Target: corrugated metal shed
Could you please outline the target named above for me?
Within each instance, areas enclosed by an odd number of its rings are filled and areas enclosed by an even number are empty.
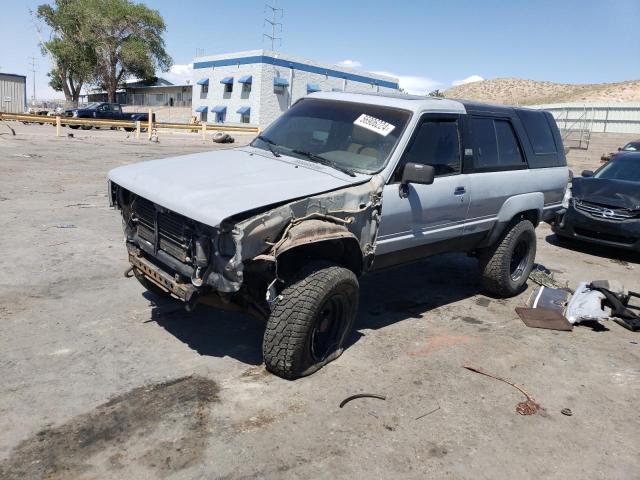
[[[6,73],[0,73],[0,111],[15,113],[23,113],[27,110],[26,83],[26,76]]]
[[[589,103],[564,103],[541,105],[534,106],[533,108],[540,108],[550,111],[556,120],[558,127],[562,130],[577,128],[587,129],[592,132],[615,133],[640,133],[640,102],[593,102]]]

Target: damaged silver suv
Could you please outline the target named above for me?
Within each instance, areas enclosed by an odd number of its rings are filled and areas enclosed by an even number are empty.
[[[298,101],[248,146],[121,166],[108,173],[111,204],[121,209],[129,258],[135,277],[151,292],[181,299],[189,310],[199,303],[245,311],[266,320],[262,354],[268,370],[288,379],[309,375],[339,356],[352,328],[358,307],[358,277],[369,271],[386,268],[443,252],[462,251],[478,257],[484,289],[497,296],[513,296],[523,288],[536,256],[535,225],[554,216],[561,205],[569,177],[561,139],[553,118],[546,112],[425,97],[340,93],[315,93]]]

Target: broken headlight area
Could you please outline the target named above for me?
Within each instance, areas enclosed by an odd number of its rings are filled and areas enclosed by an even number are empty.
[[[230,245],[227,239],[228,235],[219,232],[216,228],[205,225],[190,219],[121,188],[117,188],[116,203],[122,212],[124,233],[130,255],[143,256],[162,265],[165,271],[170,272],[178,282],[190,282],[197,288],[205,286],[216,277],[216,268],[224,272],[228,262],[235,252],[232,239]],[[217,251],[217,244],[223,249]]]

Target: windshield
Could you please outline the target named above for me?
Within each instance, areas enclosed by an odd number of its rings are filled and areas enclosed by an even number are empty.
[[[93,109],[97,108],[100,104],[99,102],[94,102],[81,106],[81,108],[86,109]]]
[[[605,179],[622,180],[636,182],[640,182],[640,160],[632,159],[627,159],[619,161],[614,160],[609,162],[599,169],[594,175],[595,178]]]
[[[636,142],[632,142],[630,143],[629,143],[622,148],[623,151],[640,151],[640,143]]]
[[[374,173],[382,168],[397,142],[410,116],[409,112],[392,108],[365,104],[315,99],[303,99],[297,103],[278,119],[253,142],[252,146],[318,163],[326,164],[343,171],[355,171],[365,173]]]

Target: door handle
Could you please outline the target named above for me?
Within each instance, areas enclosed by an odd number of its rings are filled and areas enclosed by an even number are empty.
[[[467,192],[466,191],[465,187],[457,187],[454,192],[454,195],[458,196],[459,195],[463,195]]]

